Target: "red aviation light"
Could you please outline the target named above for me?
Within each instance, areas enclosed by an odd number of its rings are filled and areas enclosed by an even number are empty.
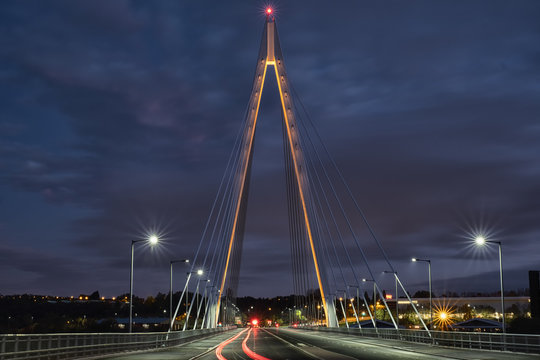
[[[267,15],[271,15],[273,11],[274,10],[270,7],[267,7],[266,12]]]

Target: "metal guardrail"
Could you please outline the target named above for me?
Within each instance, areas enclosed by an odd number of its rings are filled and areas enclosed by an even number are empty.
[[[329,328],[323,327],[301,326],[300,328],[309,330],[349,334],[357,336],[397,340],[458,348],[518,352],[536,354],[540,354],[540,335],[510,334],[506,334],[483,332],[431,331],[432,336],[431,338],[426,330],[392,329],[387,329]]]
[[[0,360],[15,359],[70,359],[91,357],[128,351],[145,350],[174,346],[219,332],[232,329],[232,327],[210,329],[202,329],[183,331],[151,333],[88,333],[58,334],[0,334]]]

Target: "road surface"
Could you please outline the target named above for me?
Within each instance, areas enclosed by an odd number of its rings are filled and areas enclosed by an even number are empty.
[[[530,355],[489,351],[446,348],[406,342],[366,338],[342,334],[313,332],[295,329],[286,329],[244,328],[223,333],[190,343],[156,352],[142,352],[110,357],[107,359],[122,360],[166,360],[171,359],[188,360],[241,360],[294,360],[298,359],[333,360],[367,359],[380,360],[386,359],[399,360],[426,360],[430,359],[475,360],[490,360],[509,359],[513,360],[540,359],[540,355]]]

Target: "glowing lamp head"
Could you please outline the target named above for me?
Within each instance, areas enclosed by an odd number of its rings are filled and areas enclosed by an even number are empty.
[[[411,260],[412,262],[416,262],[417,260],[417,258],[412,258]]]
[[[198,276],[203,275],[203,273],[204,273],[202,269],[198,269],[200,270],[197,270],[197,275],[200,275]]]
[[[258,324],[258,320],[257,319],[253,319],[252,322],[251,322],[253,326],[256,326]]]
[[[267,7],[266,9],[266,13],[267,15],[271,15],[273,11],[274,10],[270,7]]]
[[[157,236],[155,235],[151,235],[148,240],[151,245],[153,245],[157,244],[159,240]]]
[[[446,312],[441,312],[439,315],[440,318],[444,320],[445,319],[446,319],[448,315],[447,314]]]
[[[484,245],[486,243],[486,239],[482,236],[477,236],[475,239],[476,244],[480,246]]]

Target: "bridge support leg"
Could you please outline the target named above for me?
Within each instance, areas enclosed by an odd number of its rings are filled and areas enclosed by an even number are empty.
[[[206,324],[205,323],[205,328],[212,328],[216,327],[217,323],[217,317],[216,319],[217,309],[217,304],[214,303],[209,306],[208,307],[208,312],[205,316],[205,320]]]
[[[326,308],[327,323],[327,327],[339,327],[339,324],[336,315],[335,305],[333,299],[331,298],[326,298],[326,302],[327,310]]]

